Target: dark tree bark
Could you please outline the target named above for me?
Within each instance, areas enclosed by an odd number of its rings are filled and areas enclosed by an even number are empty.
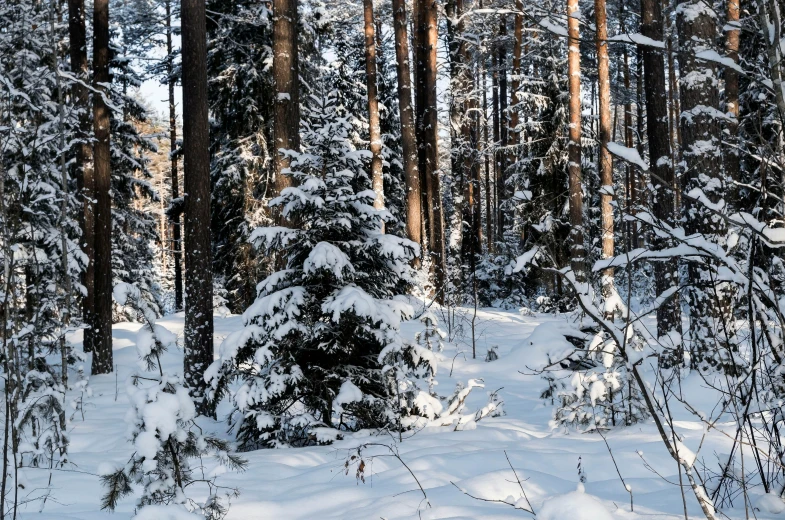
[[[86,86],[79,82],[73,82],[72,98],[79,110],[78,144],[76,149],[75,166],[78,186],[83,202],[83,213],[80,219],[82,233],[81,242],[82,250],[88,262],[82,279],[86,292],[82,300],[83,322],[89,325],[93,324],[94,303],[94,271],[95,267],[94,248],[94,208],[93,204],[94,176],[92,161],[93,150],[90,141],[91,112],[89,92]],[[89,82],[84,0],[68,0],[69,14],[70,59],[72,73],[84,82]],[[83,347],[85,352],[92,352],[93,348],[92,343],[94,335],[85,331]]]
[[[485,66],[485,61],[481,59],[479,65],[479,75],[481,78],[482,100],[482,119],[480,123],[482,126],[482,135],[484,166],[486,221],[486,246],[489,253],[493,251],[494,238],[493,233],[494,228],[493,221],[493,195],[491,183],[490,159],[488,152],[490,148],[489,137],[489,121],[487,113],[488,109],[487,96],[487,82]]]
[[[624,107],[623,128],[625,147],[632,148],[634,144],[633,135],[633,125],[631,95],[631,85],[629,61],[629,54],[626,46],[623,52],[623,81],[626,94]],[[625,205],[627,214],[635,214],[635,185],[637,173],[635,166],[628,163],[625,166]],[[625,240],[629,248],[634,248],[635,244],[633,238],[633,223],[627,222],[625,226]]]
[[[674,224],[675,217],[673,188],[674,174],[670,144],[666,90],[665,63],[662,51],[651,46],[642,46],[641,50],[647,87],[645,90],[648,136],[652,191],[649,203],[656,218],[670,225]],[[641,0],[641,31],[643,35],[655,41],[663,41],[664,33],[662,6],[660,0]],[[680,327],[680,316],[678,299],[675,295],[657,309],[657,333],[660,338]],[[656,293],[661,295],[678,284],[678,272],[676,260],[654,263]],[[652,234],[655,248],[667,247],[668,242]]]
[[[401,135],[403,159],[406,183],[406,226],[408,239],[422,245],[422,213],[421,196],[414,117],[412,102],[408,38],[407,29],[407,18],[404,0],[393,0],[393,10],[397,64],[398,94],[400,118],[401,122]]]
[[[497,227],[496,234],[499,240],[504,240],[505,213],[504,204],[511,197],[506,184],[507,176],[507,169],[509,165],[507,145],[509,145],[508,102],[507,61],[507,51],[506,47],[507,25],[506,20],[503,15],[499,28],[499,34],[501,41],[498,47],[498,67],[499,79],[498,84],[499,114],[498,118],[499,124],[499,141],[501,149],[498,154],[498,161],[499,167],[496,172],[496,179],[498,203]]]
[[[503,237],[497,232],[501,226],[499,222],[499,216],[501,213],[501,190],[499,182],[502,168],[501,154],[498,149],[501,143],[500,136],[500,128],[501,122],[499,106],[499,70],[498,54],[492,51],[491,66],[491,113],[492,135],[493,142],[490,147],[490,151],[493,159],[493,215],[494,227],[493,234],[495,240],[501,241]]]
[[[171,198],[176,200],[179,196],[178,156],[176,152],[177,144],[177,120],[174,95],[175,89],[175,80],[173,68],[173,63],[172,18],[171,0],[167,0],[165,5],[167,58],[166,69],[167,74],[170,142],[171,166],[170,170],[171,178]],[[175,283],[175,310],[179,312],[183,310],[183,290],[182,267],[181,221],[179,213],[172,221],[172,249],[174,265]]]
[[[698,188],[713,205],[719,203],[724,198],[726,185],[723,170],[720,137],[721,128],[716,116],[719,106],[719,80],[714,63],[700,60],[695,55],[703,51],[715,51],[716,15],[702,0],[682,0],[677,11],[677,24],[680,46],[679,53],[682,145],[685,168],[683,186],[686,194]],[[702,264],[690,263],[689,276],[691,283],[686,292],[690,311],[690,323],[688,338],[694,367],[705,369],[724,363],[714,352],[727,352],[733,330],[728,297],[722,285],[714,282],[714,268],[710,263]],[[728,230],[725,220],[717,217],[702,204],[684,195],[685,230],[688,234],[699,233],[708,241],[721,244]],[[727,358],[729,366],[734,362]]]
[[[93,80],[96,91],[102,93],[93,95],[93,119],[95,140],[94,151],[94,197],[95,201],[94,244],[95,248],[94,295],[94,311],[91,315],[90,329],[84,333],[92,337],[87,341],[93,348],[92,375],[110,373],[113,368],[112,337],[112,248],[111,244],[112,222],[111,208],[110,121],[110,113],[103,96],[108,95],[107,86],[111,80],[109,72],[110,53],[109,46],[109,0],[94,0]]]
[[[186,305],[184,337],[184,380],[200,414],[214,415],[214,405],[207,397],[207,387],[203,376],[205,369],[213,362],[213,318],[210,221],[210,170],[206,56],[206,25],[204,0],[183,0],[181,10],[182,40],[183,102],[184,201],[185,277]]]
[[[371,167],[371,173],[372,187],[375,193],[374,208],[379,209],[384,209],[384,187],[382,165],[382,146],[378,100],[376,50],[376,43],[373,4],[373,0],[363,0],[364,14],[364,26],[367,97],[369,116],[370,150],[372,154]]]
[[[568,34],[569,118],[568,173],[569,198],[570,243],[571,266],[576,279],[581,283],[585,278],[585,250],[583,242],[583,209],[582,186],[581,153],[581,114],[580,41],[578,11],[578,0],[567,0]]]
[[[511,107],[510,120],[511,144],[516,147],[521,144],[521,140],[523,136],[522,131],[518,128],[520,123],[520,117],[518,105],[519,101],[518,96],[521,84],[521,77],[522,73],[521,66],[522,54],[523,24],[523,4],[522,0],[516,0],[516,13],[514,21],[513,64],[511,82],[511,96],[510,103]]]
[[[297,40],[297,0],[273,0],[273,75],[276,96],[273,122],[274,126],[274,166],[275,176],[274,195],[280,194],[283,189],[292,185],[292,176],[282,174],[283,170],[289,168],[290,162],[286,156],[280,153],[281,150],[299,150],[300,143],[299,134],[300,111],[299,106],[299,64]],[[286,223],[279,214],[275,219],[281,224]]]

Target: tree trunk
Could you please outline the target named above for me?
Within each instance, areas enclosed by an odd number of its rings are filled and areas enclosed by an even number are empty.
[[[711,203],[718,204],[725,194],[725,189],[720,142],[720,124],[715,114],[719,106],[719,81],[714,63],[697,60],[695,54],[702,51],[716,51],[714,41],[716,35],[715,12],[701,0],[683,0],[677,8],[677,26],[680,44],[679,60],[680,76],[682,145],[685,168],[683,185],[686,194],[699,188]],[[705,369],[734,361],[719,359],[719,351],[726,351],[729,346],[726,330],[732,330],[728,306],[729,301],[725,285],[715,283],[712,265],[691,263],[689,267],[690,285],[686,291],[691,314],[688,340],[692,353],[693,366]],[[704,205],[685,196],[683,200],[686,218],[685,227],[687,234],[699,233],[710,242],[721,244],[725,237],[727,228],[724,220],[715,216]]]
[[[485,188],[486,197],[485,201],[486,213],[486,231],[487,251],[492,254],[494,240],[493,231],[494,227],[493,222],[493,194],[491,185],[490,164],[490,159],[488,153],[490,148],[488,126],[489,128],[487,94],[487,85],[485,65],[484,59],[481,59],[479,65],[480,69],[479,74],[481,78],[482,98],[482,134],[484,166]]]
[[[673,225],[675,217],[673,187],[674,172],[670,144],[664,55],[661,50],[648,46],[640,46],[647,86],[645,93],[652,192],[649,203],[656,218],[669,225]],[[641,30],[643,35],[655,41],[663,41],[664,33],[662,6],[660,0],[641,0]],[[669,332],[680,330],[680,315],[677,295],[660,305],[657,311],[657,337],[665,337]],[[678,268],[675,260],[654,263],[655,289],[658,296],[678,285]],[[652,238],[655,248],[666,247],[670,243],[659,238],[654,232]]]
[[[87,341],[93,348],[92,375],[110,373],[113,368],[112,337],[112,238],[110,140],[110,112],[104,100],[104,95],[108,96],[108,86],[111,80],[109,72],[110,53],[109,46],[109,0],[94,0],[94,38],[93,75],[94,87],[98,93],[93,96],[94,131],[95,139],[94,151],[95,247],[94,310],[89,330],[85,334],[93,336]]]
[[[644,129],[645,125],[644,106],[644,100],[643,63],[640,49],[638,49],[636,57],[636,108],[637,112],[636,117],[636,148],[640,157],[644,157]],[[638,204],[633,204],[633,213],[637,212],[638,206],[644,206],[646,202],[642,187],[646,185],[645,173],[642,169],[638,174],[633,176],[631,180],[631,184],[633,200]],[[638,221],[633,220],[632,225],[632,234],[634,246],[639,248],[644,246],[642,235],[639,231]]]
[[[406,183],[406,221],[407,235],[410,240],[422,245],[422,212],[421,197],[414,118],[412,103],[408,37],[407,32],[407,19],[405,5],[405,0],[393,0],[393,9],[397,66],[398,92],[403,160]]]
[[[739,181],[739,174],[740,162],[738,146],[739,114],[739,74],[733,67],[725,67],[724,71],[726,104],[726,112],[732,119],[727,123],[730,136],[730,146],[725,148],[725,168],[731,187],[729,194],[733,199],[736,189],[734,183]],[[740,0],[727,0],[727,27],[725,43],[725,53],[735,64],[739,64],[740,24]]]
[[[499,166],[496,179],[498,198],[497,235],[499,240],[504,241],[505,213],[504,202],[510,199],[506,182],[509,163],[508,158],[509,131],[508,116],[508,105],[507,96],[508,92],[507,71],[506,37],[507,33],[506,20],[503,15],[499,28],[499,34],[501,38],[501,43],[498,48],[499,100],[499,141],[501,149],[499,153]]]
[[[523,35],[523,4],[522,0],[516,0],[516,14],[514,20],[513,66],[511,79],[510,120],[510,129],[511,135],[510,144],[514,146],[516,150],[521,141],[523,134],[519,127],[520,121],[518,102],[520,101],[518,97],[521,84],[522,39]]]
[[[490,147],[491,154],[493,159],[493,174],[494,204],[493,208],[494,234],[495,241],[501,241],[503,237],[498,231],[501,227],[499,220],[499,216],[501,213],[501,189],[499,181],[502,169],[501,156],[499,148],[501,142],[500,137],[500,131],[501,123],[499,105],[499,71],[500,65],[498,61],[498,53],[491,51],[492,56],[491,65],[491,71],[492,75],[491,86],[492,93],[491,108],[492,134],[493,142]]]
[[[175,88],[175,80],[173,68],[173,59],[174,61],[172,34],[172,15],[171,8],[172,0],[167,0],[165,6],[167,37],[166,35],[167,55],[166,71],[167,73],[169,116],[171,175],[171,198],[176,200],[179,196],[178,156],[176,152],[177,144],[177,128],[174,92]],[[172,245],[175,279],[175,312],[183,311],[183,289],[181,253],[181,220],[179,214],[172,224]]]
[[[206,25],[204,0],[183,0],[181,10],[182,38],[183,104],[188,109],[184,111],[183,124],[184,177],[184,217],[186,309],[184,335],[184,379],[199,413],[214,416],[214,403],[208,400],[207,387],[203,377],[205,369],[213,362],[213,293],[211,261],[210,212],[210,168],[206,57]]]
[[[623,61],[624,87],[626,94],[625,98],[623,124],[625,147],[632,148],[634,144],[633,137],[632,122],[631,86],[629,60],[629,54],[626,46],[623,52]],[[626,177],[625,182],[625,199],[626,212],[629,214],[635,214],[635,178],[637,174],[636,167],[628,163],[625,166]],[[627,247],[631,249],[636,247],[633,238],[633,223],[627,222],[625,226],[626,240]]]
[[[366,81],[369,116],[370,150],[372,154],[371,171],[372,187],[375,193],[373,207],[380,210],[384,208],[384,187],[382,165],[382,145],[378,102],[377,79],[376,46],[373,0],[363,0],[364,16],[365,53],[366,69]]]
[[[297,0],[273,0],[273,76],[276,93],[273,123],[274,127],[274,171],[275,179],[273,195],[277,196],[287,187],[291,186],[293,182],[291,176],[282,174],[290,166],[290,161],[280,150],[299,150],[299,123],[300,119],[299,100],[299,67],[297,37]],[[279,224],[286,224],[281,215],[276,215],[276,219]]]
[[[91,326],[94,321],[94,271],[95,267],[94,248],[94,209],[93,205],[94,175],[92,164],[93,151],[90,142],[90,102],[88,88],[80,82],[72,82],[72,98],[79,110],[79,128],[77,133],[79,141],[76,151],[75,164],[78,187],[83,201],[83,213],[80,219],[82,234],[81,240],[82,250],[87,260],[87,265],[81,281],[87,291],[82,300],[82,311],[84,323]],[[71,72],[83,82],[89,82],[84,0],[68,0]],[[92,352],[93,333],[85,330],[83,346],[84,352]]]
[[[580,41],[578,11],[578,0],[567,0],[568,32],[568,65],[569,87],[569,124],[568,167],[570,238],[571,267],[578,282],[585,282],[585,254],[583,242],[583,209],[582,186],[581,153],[581,105]]]
[[[418,112],[421,116],[419,123],[421,134],[421,141],[419,145],[422,149],[420,170],[425,179],[428,217],[429,243],[435,275],[436,298],[441,304],[444,300],[445,276],[446,272],[443,235],[444,227],[442,211],[438,156],[438,129],[436,88],[437,72],[437,3],[433,0],[416,0],[418,12],[417,18],[418,30],[417,44],[419,51],[417,78],[417,102]]]
[[[611,132],[609,58],[607,40],[608,36],[605,0],[595,0],[596,36],[596,44],[598,64],[599,125],[599,138],[600,142],[599,155],[601,223],[601,234],[602,258],[611,258],[614,254],[614,217],[612,204],[613,200],[613,163],[612,156],[607,147]],[[603,295],[607,300],[614,295],[614,271],[612,267],[603,271],[602,276],[602,289]],[[615,309],[606,307],[605,312],[610,315]]]

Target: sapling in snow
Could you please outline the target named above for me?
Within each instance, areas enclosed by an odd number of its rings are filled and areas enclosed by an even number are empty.
[[[125,466],[120,468],[108,467],[100,470],[102,480],[107,489],[103,499],[103,508],[114,510],[120,498],[133,492],[132,483],[141,486],[143,490],[137,504],[143,514],[146,506],[169,506],[174,511],[192,511],[207,519],[222,519],[228,509],[225,500],[218,494],[237,495],[236,489],[225,490],[216,484],[215,477],[205,476],[203,457],[214,456],[219,464],[239,471],[245,467],[245,460],[230,454],[230,446],[226,441],[204,434],[194,421],[196,416],[194,404],[180,375],[165,373],[161,365],[161,355],[169,348],[176,346],[177,337],[155,321],[156,314],[137,286],[119,283],[114,290],[115,301],[120,305],[134,309],[144,324],[137,334],[137,349],[144,370],[130,377],[127,387],[131,407],[126,416],[128,436],[134,447],[134,453]],[[187,489],[201,483],[208,492],[207,499],[202,502],[188,496]]]

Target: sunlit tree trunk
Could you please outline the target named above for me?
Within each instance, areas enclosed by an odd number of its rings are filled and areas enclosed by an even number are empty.
[[[581,100],[580,41],[578,11],[578,0],[567,0],[568,32],[569,135],[568,156],[569,213],[570,228],[570,244],[571,266],[577,281],[585,281],[585,253],[583,241],[583,207],[581,157]]]
[[[298,150],[300,145],[299,134],[300,111],[299,106],[299,65],[297,39],[297,0],[273,0],[273,77],[275,88],[275,94],[273,122],[274,146],[274,171],[275,177],[273,195],[278,196],[283,189],[292,185],[291,176],[282,174],[290,165],[289,157],[281,153],[281,150]],[[279,224],[285,223],[280,215],[275,216]]]
[[[598,65],[599,128],[599,170],[600,176],[601,236],[602,258],[611,258],[614,254],[614,218],[612,202],[613,198],[613,163],[612,156],[607,147],[611,135],[610,92],[610,79],[608,45],[607,39],[608,35],[605,0],[595,0],[596,42]],[[602,287],[603,295],[606,299],[612,297],[614,290],[613,269],[609,268],[602,272]],[[606,313],[614,312],[613,308],[606,308]]]
[[[378,98],[375,27],[373,5],[373,0],[363,0],[366,73],[366,82],[369,117],[370,149],[372,154],[371,165],[371,173],[372,187],[375,193],[374,208],[379,209],[384,209],[384,187],[382,165],[382,146]]]
[[[438,124],[436,84],[437,76],[437,47],[438,43],[437,32],[437,3],[433,0],[416,0],[417,18],[417,43],[418,53],[416,80],[417,110],[419,116],[418,129],[420,136],[418,145],[421,149],[420,164],[420,174],[425,180],[428,220],[428,240],[435,277],[437,301],[443,302],[446,269],[445,262],[444,225],[442,210],[438,155]]]
[[[406,9],[405,0],[393,0],[393,11],[397,65],[398,95],[399,109],[401,124],[401,137],[403,160],[406,183],[406,226],[408,239],[422,245],[422,209],[415,129],[414,114],[412,104],[411,79]]]
[[[414,116],[412,104],[411,79],[406,9],[405,0],[393,0],[393,11],[397,65],[398,95],[399,109],[401,124],[401,137],[403,160],[406,183],[406,226],[408,239],[422,245],[422,210]]]

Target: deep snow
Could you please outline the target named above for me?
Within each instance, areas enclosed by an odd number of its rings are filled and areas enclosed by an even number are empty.
[[[247,472],[222,474],[219,484],[239,487],[241,495],[232,501],[229,519],[404,519],[525,519],[533,516],[504,502],[526,508],[516,476],[521,480],[530,504],[546,520],[602,520],[602,507],[612,519],[684,519],[676,464],[668,455],[651,423],[616,429],[606,435],[620,472],[633,493],[634,513],[630,513],[630,495],[622,485],[602,436],[550,429],[552,406],[539,398],[546,382],[529,370],[545,364],[547,352],[564,350],[563,340],[550,331],[568,326],[566,316],[523,316],[513,311],[482,309],[477,314],[477,360],[471,357],[470,309],[462,309],[464,333],[438,353],[438,393],[451,396],[457,382],[483,378],[486,388],[475,388],[467,400],[467,412],[481,409],[488,401],[488,393],[499,389],[506,416],[483,418],[474,429],[459,432],[448,426],[406,433],[400,443],[396,436],[360,433],[325,447],[257,451],[245,454],[249,462]],[[84,416],[74,410],[70,428],[70,470],[53,472],[49,487],[50,470],[26,468],[21,470],[27,486],[20,494],[21,499],[49,495],[42,509],[42,500],[31,501],[21,509],[23,518],[83,520],[132,517],[135,498],[124,499],[114,514],[99,510],[102,489],[97,474],[108,464],[125,464],[133,451],[126,439],[124,418],[129,406],[124,383],[138,362],[134,343],[140,324],[120,323],[113,328],[116,374],[90,377],[91,397],[85,397]],[[356,480],[356,462],[345,468],[346,459],[363,443],[392,445],[425,490],[427,501],[409,471],[382,446],[371,446],[363,450],[365,483]],[[674,423],[686,449],[696,450],[705,430],[701,423],[686,415]],[[715,455],[729,452],[730,440],[720,434],[709,434],[697,458],[715,465]],[[240,316],[215,317],[216,348],[225,336],[242,326]],[[758,499],[762,510],[750,511],[750,518],[785,518],[778,510],[775,496]],[[181,337],[184,317],[180,314],[162,318],[158,323]],[[168,351],[163,362],[168,371],[181,371],[182,351]],[[690,518],[701,518],[700,510],[689,489],[685,489]],[[226,436],[225,422],[200,421],[201,426]],[[414,320],[403,325],[404,336],[412,338],[423,326]],[[579,459],[586,476],[585,493],[577,492]],[[485,363],[486,350],[495,346],[500,359]],[[732,518],[745,518],[742,502],[735,511],[722,511]],[[702,383],[695,379],[692,395],[702,393]],[[219,419],[229,411],[225,405],[219,408]],[[78,390],[69,393],[69,401],[80,397]],[[549,322],[553,327],[542,327],[532,336],[536,326]],[[486,502],[470,498],[467,494],[497,502]],[[74,335],[73,342],[78,345],[81,335]],[[193,489],[192,496],[204,491]]]

